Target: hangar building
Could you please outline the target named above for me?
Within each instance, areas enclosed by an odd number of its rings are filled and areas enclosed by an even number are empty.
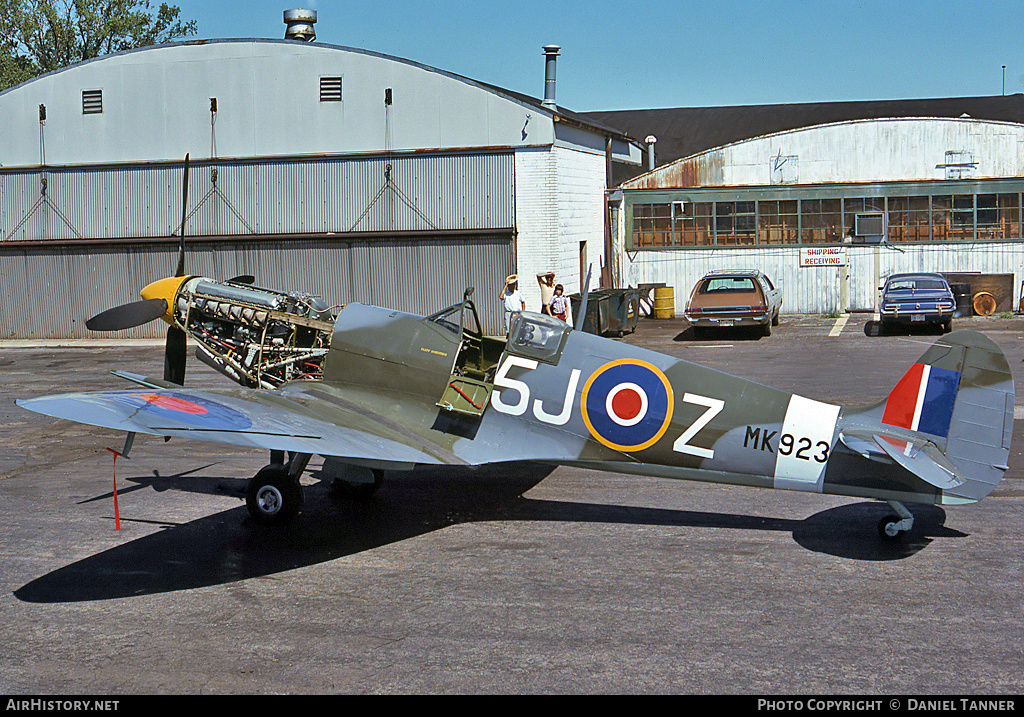
[[[676,312],[682,312],[690,289],[705,271],[720,268],[760,268],[784,289],[784,311],[798,314],[875,310],[879,285],[888,274],[903,271],[939,272],[952,280],[995,291],[999,311],[1018,308],[1024,276],[1024,246],[1021,242],[1024,167],[1024,95],[992,97],[715,108],[694,108],[587,113],[588,118],[615,126],[636,137],[653,136],[654,167],[636,177],[623,166],[617,169],[617,265],[613,267],[622,285],[663,282],[675,288]]]
[[[519,272],[529,309],[541,305],[536,273],[553,270],[569,292],[576,291],[588,265],[606,265],[606,193],[614,162],[640,163],[640,147],[619,131],[556,106],[554,92],[555,46],[538,53],[538,86],[545,77],[545,100],[535,99],[403,59],[356,49],[301,40],[245,40],[179,42],[104,56],[27,81],[0,94],[0,269],[9,298],[0,309],[0,338],[85,337],[84,319],[100,310],[136,299],[139,287],[173,273],[183,214],[187,242],[186,273],[222,279],[250,273],[261,287],[317,293],[332,305],[357,301],[425,314],[456,302],[470,285],[487,332],[503,330],[498,295],[508,273]],[[183,159],[190,157],[187,209],[182,208]],[[130,330],[130,336],[158,336],[163,327],[153,324]]]

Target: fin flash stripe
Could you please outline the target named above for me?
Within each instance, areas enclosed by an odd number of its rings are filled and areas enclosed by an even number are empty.
[[[960,372],[920,363],[915,363],[890,393],[885,405],[882,420],[884,424],[927,433],[938,436],[947,437],[961,376]]]

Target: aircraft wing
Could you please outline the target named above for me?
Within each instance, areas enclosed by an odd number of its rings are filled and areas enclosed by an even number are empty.
[[[208,391],[179,388],[149,389],[66,394],[16,401],[19,406],[45,415],[123,431],[187,438],[265,449],[335,456],[395,467],[418,464],[467,464],[464,460],[445,448],[396,422],[352,402],[338,400],[330,401],[300,394],[293,398],[279,390],[231,389]]]

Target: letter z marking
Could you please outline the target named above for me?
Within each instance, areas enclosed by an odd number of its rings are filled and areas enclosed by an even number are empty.
[[[721,400],[688,393],[684,393],[682,402],[705,406],[707,410],[690,426],[685,430],[673,444],[674,451],[702,458],[711,459],[715,456],[713,450],[690,445],[689,441],[716,416],[723,410],[725,402]]]

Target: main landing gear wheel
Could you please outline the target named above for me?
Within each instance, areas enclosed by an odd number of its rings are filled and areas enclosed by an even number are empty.
[[[301,490],[297,477],[292,477],[286,467],[280,464],[271,464],[260,470],[248,483],[246,503],[250,515],[254,521],[262,525],[281,525],[288,522],[297,515],[302,501]]]

